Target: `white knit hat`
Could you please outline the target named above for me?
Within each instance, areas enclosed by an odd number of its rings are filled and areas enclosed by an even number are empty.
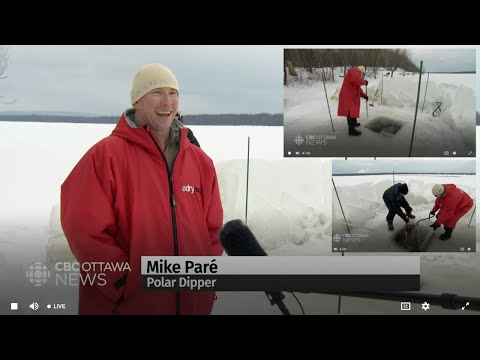
[[[432,193],[434,196],[438,196],[443,194],[444,192],[444,187],[440,184],[435,184],[432,188]]]
[[[168,87],[179,91],[178,83],[175,76],[171,70],[160,64],[145,64],[136,73],[133,79],[131,94],[131,103],[132,105],[149,92],[157,88]]]
[[[357,67],[363,75],[364,74],[365,74],[366,71],[364,66],[359,66]]]

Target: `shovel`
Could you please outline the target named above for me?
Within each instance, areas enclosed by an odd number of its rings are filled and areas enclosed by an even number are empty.
[[[368,101],[366,101],[366,120],[368,123]],[[366,85],[366,92],[365,94],[368,98],[368,85]]]

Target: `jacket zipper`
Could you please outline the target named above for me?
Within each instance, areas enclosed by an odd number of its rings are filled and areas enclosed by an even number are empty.
[[[170,203],[172,219],[173,234],[174,244],[174,256],[179,256],[177,226],[175,209],[176,205],[173,186],[173,171],[176,158],[178,151],[172,164],[172,172],[168,167],[168,163],[165,156],[163,152],[154,138],[150,132],[148,132],[150,137],[159,151],[164,161],[168,175],[169,181],[169,185]],[[180,315],[180,292],[176,290],[176,315]],[[179,139],[179,150],[180,152],[181,138],[181,133]]]

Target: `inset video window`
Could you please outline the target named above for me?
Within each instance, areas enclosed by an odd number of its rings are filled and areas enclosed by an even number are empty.
[[[332,252],[459,252],[468,253],[476,251],[475,188],[476,184],[476,164],[474,160],[431,159],[371,160],[347,160],[333,160],[332,165],[333,201]]]
[[[398,49],[284,49],[284,157],[475,157],[476,95],[476,49],[448,49],[430,48]]]

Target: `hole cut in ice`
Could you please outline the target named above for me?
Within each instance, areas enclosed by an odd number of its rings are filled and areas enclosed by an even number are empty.
[[[399,131],[403,127],[403,123],[397,120],[384,116],[380,116],[369,122],[365,125],[365,127],[377,133],[381,133],[389,135],[393,135]]]

